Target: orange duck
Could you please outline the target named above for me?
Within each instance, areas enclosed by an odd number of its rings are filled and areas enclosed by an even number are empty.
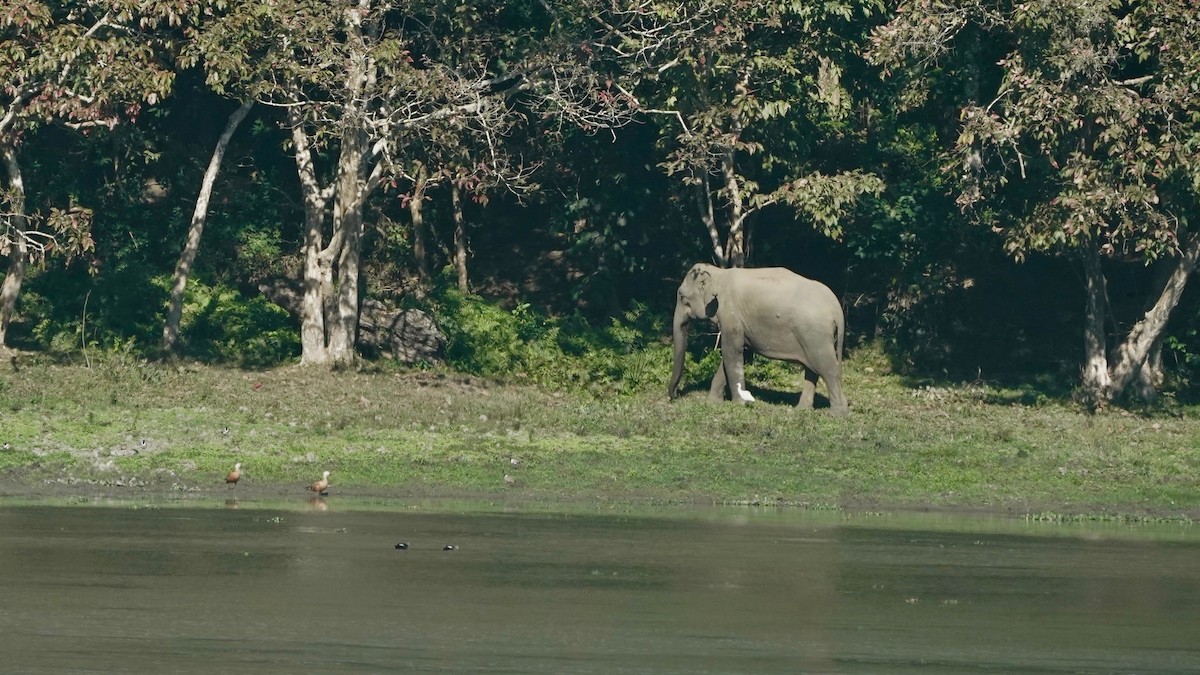
[[[328,478],[331,472],[327,470],[323,472],[322,479],[313,483],[306,488],[309,490],[317,493],[320,495],[326,495],[329,485]]]
[[[225,481],[227,484],[231,484],[235,487],[241,477],[241,463],[235,463],[234,469],[227,474]]]

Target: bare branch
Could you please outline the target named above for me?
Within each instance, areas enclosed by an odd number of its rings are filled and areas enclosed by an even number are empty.
[[[684,132],[688,136],[692,136],[693,134],[680,112],[676,110],[648,109],[644,109],[643,112],[653,114],[672,116],[676,118]]]
[[[0,233],[0,255],[7,255],[12,247],[24,245],[34,259],[43,256],[57,243],[54,234],[38,230],[25,229],[16,227],[13,221],[17,218],[23,218],[28,222],[32,217],[27,214],[23,215],[9,212],[0,212],[0,220],[4,225],[4,229]]]
[[[1138,77],[1113,82],[1119,86],[1129,87],[1138,86],[1149,82],[1155,79],[1155,75],[1146,75]]]

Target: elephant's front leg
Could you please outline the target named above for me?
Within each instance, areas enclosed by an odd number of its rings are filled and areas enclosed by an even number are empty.
[[[727,382],[726,374],[724,366],[724,350],[722,350],[722,363],[718,365],[710,386],[708,400],[714,402],[720,402],[724,400],[726,390]]]
[[[744,357],[745,341],[742,335],[722,332],[721,342],[722,366],[725,382],[728,386],[731,393],[731,399],[740,403],[750,402],[754,400],[745,387],[744,372]]]
[[[804,367],[804,380],[802,386],[801,395],[796,408],[812,410],[814,406],[816,385],[819,375],[814,369]]]

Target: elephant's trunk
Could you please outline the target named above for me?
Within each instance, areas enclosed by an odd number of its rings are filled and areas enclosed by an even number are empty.
[[[668,389],[669,399],[674,400],[677,396],[677,387],[682,376],[688,333],[688,326],[689,318],[685,305],[677,304],[673,322],[674,363]]]

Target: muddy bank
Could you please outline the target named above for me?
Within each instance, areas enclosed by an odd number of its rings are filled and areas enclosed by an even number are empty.
[[[116,476],[85,478],[46,475],[43,470],[13,470],[0,477],[0,502],[41,502],[84,505],[110,501],[121,503],[189,503],[220,504],[230,507],[261,505],[322,510],[332,507],[350,508],[377,503],[448,502],[497,503],[568,509],[596,505],[765,507],[785,509],[845,512],[851,514],[919,513],[961,516],[988,516],[1042,520],[1200,523],[1200,509],[1154,508],[1139,504],[1104,505],[1089,503],[1011,501],[1006,503],[967,505],[898,500],[883,500],[868,494],[845,495],[836,503],[778,499],[729,500],[706,495],[658,495],[645,492],[569,492],[519,488],[485,491],[419,484],[400,486],[368,485],[339,485],[332,482],[326,495],[318,495],[306,489],[306,482],[279,482],[244,479],[235,486],[226,485],[220,476],[184,478],[165,470],[146,479],[135,476]]]

